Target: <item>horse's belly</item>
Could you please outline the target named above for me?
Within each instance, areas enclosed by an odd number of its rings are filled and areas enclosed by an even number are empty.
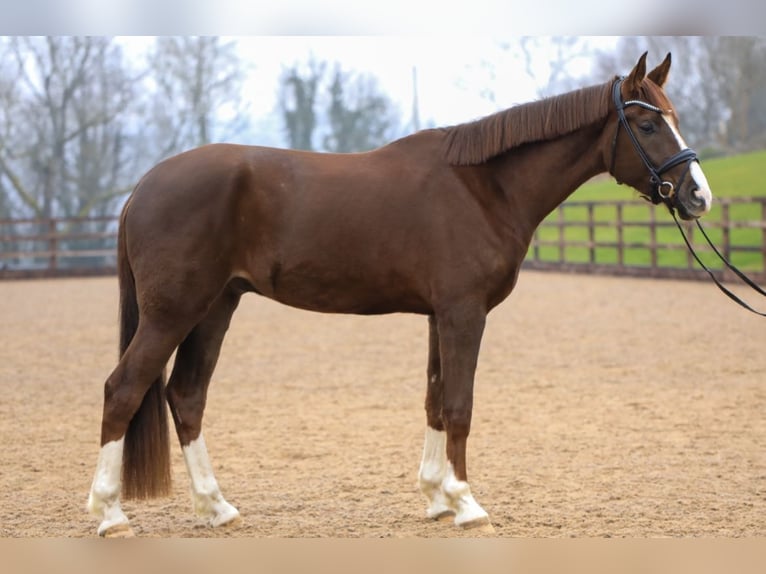
[[[322,271],[316,270],[287,270],[272,278],[272,298],[284,304],[299,308],[326,313],[381,314],[400,312],[407,312],[429,314],[432,310],[430,304],[420,294],[416,286],[406,282],[392,273],[389,277],[381,277],[373,273],[362,274]]]

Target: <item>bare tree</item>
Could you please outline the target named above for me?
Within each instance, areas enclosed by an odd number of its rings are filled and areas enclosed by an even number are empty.
[[[374,76],[344,71],[340,64],[336,64],[330,77],[326,78],[327,63],[313,60],[303,64],[297,63],[283,71],[280,81],[280,91],[279,106],[289,146],[294,149],[318,150],[343,153],[368,150],[382,145],[397,136],[400,128],[399,112],[393,103],[379,87]]]
[[[550,37],[522,37],[494,44],[495,52],[490,60],[486,59],[480,62],[478,66],[468,67],[482,76],[480,95],[496,107],[507,107],[511,102],[498,102],[498,92],[502,94],[502,85],[517,82],[524,73],[534,86],[537,97],[546,97],[584,86],[593,79],[584,70],[597,52],[589,38],[560,36]]]
[[[0,113],[0,189],[4,191],[4,202],[13,215],[32,214],[39,217],[59,215],[84,215],[103,208],[129,190],[128,174],[132,159],[122,144],[127,129],[120,116],[131,102],[133,79],[123,65],[121,49],[108,38],[90,37],[13,37],[2,42],[3,64],[1,69],[0,98],[3,104]]]
[[[527,73],[539,85],[538,92],[539,96],[544,97],[571,90],[584,85],[587,81],[581,75],[576,73],[574,64],[578,60],[591,58],[594,52],[587,39],[579,37],[555,36],[549,38],[531,37],[522,37],[519,42],[519,48],[523,56]],[[540,65],[543,60],[547,65]]]
[[[710,70],[699,89],[704,90],[711,84],[716,88],[720,99],[727,107],[728,113],[721,136],[723,144],[737,150],[750,149],[752,142],[766,127],[753,121],[752,106],[753,99],[766,83],[766,39],[753,37],[720,37],[716,38],[700,38],[701,42],[706,51]]]
[[[337,65],[327,92],[330,100],[327,110],[328,131],[323,140],[323,148],[328,151],[337,152],[353,152],[369,150],[384,144],[394,138],[398,122],[398,117],[392,101],[380,90],[374,77],[367,75],[355,75],[344,71]]]
[[[318,91],[324,75],[326,64],[317,62],[312,59],[304,67],[297,63],[290,67],[283,70],[280,80],[280,88],[279,107],[283,120],[289,147],[295,149],[314,150],[314,135],[317,125],[316,103],[318,95]]]
[[[143,114],[151,120],[151,126],[146,131],[146,138],[152,145],[152,154],[155,160],[183,150],[215,141],[230,139],[247,127],[247,119],[241,93],[246,67],[237,55],[235,41],[226,42],[215,36],[187,36],[183,37],[158,37],[149,58],[148,82],[151,95]]]

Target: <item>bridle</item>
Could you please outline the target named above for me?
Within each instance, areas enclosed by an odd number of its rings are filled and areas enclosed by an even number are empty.
[[[687,163],[678,182],[679,190],[693,162],[699,162],[696,152],[689,148],[682,149],[656,168],[630,127],[624,111],[628,106],[635,105],[662,115],[662,109],[641,100],[622,101],[621,87],[625,77],[620,77],[614,83],[612,89],[612,98],[618,114],[618,122],[612,144],[612,151],[609,172],[618,183],[622,183],[614,172],[615,165],[618,135],[621,127],[626,131],[636,151],[650,174],[651,194],[649,198],[654,205],[664,203],[670,212],[688,249],[698,263],[707,273],[721,291],[731,299],[746,309],[758,315],[766,317],[766,313],[757,311],[724,286],[715,275],[701,260],[693,248],[674,212],[677,202],[674,183],[661,178],[664,173],[681,164]],[[761,295],[766,296],[766,292],[725,258],[712,243],[698,219],[695,219],[697,226],[714,252],[724,264],[749,286]]]
[[[615,173],[615,166],[618,136],[621,126],[626,131],[636,151],[650,174],[651,192],[650,199],[653,204],[665,203],[669,208],[673,207],[676,186],[671,182],[663,179],[662,175],[680,164],[687,163],[678,183],[679,189],[690,169],[691,163],[698,160],[696,152],[689,148],[682,149],[664,162],[659,167],[655,167],[635,135],[629,124],[625,115],[625,108],[635,105],[662,115],[662,109],[641,100],[634,100],[622,101],[621,86],[625,77],[620,77],[613,83],[612,92],[613,101],[618,115],[618,122],[612,144],[611,163],[609,173],[616,179],[618,183],[622,183]]]

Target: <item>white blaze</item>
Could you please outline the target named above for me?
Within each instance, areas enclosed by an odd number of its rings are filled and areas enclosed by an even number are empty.
[[[704,208],[701,213],[707,213],[710,209],[712,205],[712,193],[709,184],[699,163],[695,161],[691,163],[689,171],[690,175],[697,185],[697,189],[695,195],[698,199],[704,201]],[[688,146],[679,132],[667,116],[663,114],[663,118],[669,127],[675,137],[680,149],[686,149]]]

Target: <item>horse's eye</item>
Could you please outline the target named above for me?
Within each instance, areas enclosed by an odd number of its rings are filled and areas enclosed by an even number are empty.
[[[642,121],[638,126],[642,133],[647,134],[651,134],[655,132],[655,126],[653,122],[649,121]]]

